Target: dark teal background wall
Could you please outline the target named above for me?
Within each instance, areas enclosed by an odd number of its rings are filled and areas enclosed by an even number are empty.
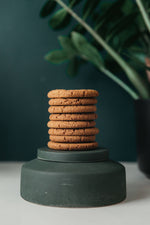
[[[64,88],[69,89],[90,88],[97,89],[100,93],[98,105],[98,113],[97,126],[100,130],[97,140],[101,146],[107,147],[110,151],[111,158],[115,160],[135,160],[136,156],[135,143],[135,130],[134,107],[134,103],[128,95],[114,83],[96,70],[92,65],[82,67],[77,77],[73,78],[69,78],[66,74],[65,69],[65,65],[58,66],[52,65],[44,61],[43,57],[45,53],[54,48],[58,47],[57,38],[58,32],[54,32],[48,28],[47,20],[43,20],[39,18],[39,12],[43,2],[42,0],[16,0],[12,1],[8,0],[0,0],[0,109],[0,136],[1,140],[0,155],[0,160],[28,160],[34,158],[38,147],[46,145],[48,138],[46,125],[48,120],[48,105],[47,92],[52,89]]]

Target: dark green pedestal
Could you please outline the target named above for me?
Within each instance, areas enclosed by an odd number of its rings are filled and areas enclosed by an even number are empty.
[[[104,149],[99,149],[87,151],[61,151],[51,150],[45,147],[38,150],[38,158],[24,164],[21,173],[21,196],[26,200],[35,203],[44,205],[64,207],[89,207],[104,206],[114,204],[120,202],[126,198],[126,191],[125,168],[120,164],[109,160],[108,155],[108,151]]]

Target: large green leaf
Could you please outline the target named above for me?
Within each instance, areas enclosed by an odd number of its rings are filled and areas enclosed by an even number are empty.
[[[43,6],[40,12],[40,17],[44,18],[51,14],[54,10],[57,4],[56,1],[52,0],[48,0]]]
[[[93,12],[98,6],[100,2],[100,0],[86,0],[85,4],[83,8],[83,18],[87,18],[87,16],[91,15]]]
[[[71,36],[72,38],[72,40],[79,53],[82,58],[93,63],[93,64],[98,65],[104,67],[104,63],[102,58],[96,48],[89,43],[84,36],[76,32],[72,32]]]
[[[50,52],[45,56],[45,58],[46,60],[52,63],[57,64],[63,63],[68,60],[70,59],[70,55],[64,50],[55,50]]]
[[[73,55],[75,55],[77,52],[76,48],[74,46],[70,37],[66,36],[59,36],[58,39],[60,43],[60,45],[61,45],[63,49],[65,49],[66,52],[68,52],[68,54]]]
[[[51,18],[49,22],[49,25],[52,27],[50,28],[57,29],[63,28],[69,24],[71,18],[69,14],[67,13],[65,9],[61,9],[57,11]]]

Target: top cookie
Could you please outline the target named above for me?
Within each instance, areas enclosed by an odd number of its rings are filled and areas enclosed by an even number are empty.
[[[73,90],[57,89],[55,90],[49,91],[47,96],[49,97],[47,98],[82,98],[86,97],[84,98],[91,97],[97,97],[99,95],[98,91],[90,89],[85,89]]]

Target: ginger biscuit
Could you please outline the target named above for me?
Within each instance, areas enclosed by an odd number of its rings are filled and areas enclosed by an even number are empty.
[[[93,97],[97,97],[99,95],[98,91],[90,89],[85,89],[73,90],[57,89],[55,90],[49,91],[48,94],[48,98],[80,98]]]
[[[97,128],[92,128],[76,129],[56,129],[52,128],[48,130],[48,134],[50,135],[63,136],[91,136],[95,135],[99,133],[99,129]]]
[[[88,142],[94,142],[95,140],[95,136],[60,136],[50,135],[49,139],[54,142],[69,143],[73,143]]]
[[[49,128],[79,128],[94,127],[96,125],[95,121],[49,121],[47,125]]]
[[[57,106],[66,106],[64,105],[68,106],[81,105],[93,105],[97,103],[97,99],[93,98],[62,98],[58,99],[50,99],[48,103],[50,104],[48,105]]]
[[[93,113],[83,113],[81,114],[77,113],[75,114],[51,114],[49,117],[50,120],[53,121],[71,121],[69,120],[73,121],[75,120],[79,121],[90,120],[95,120],[97,118],[97,114]]]
[[[89,105],[85,106],[51,106],[48,108],[48,112],[51,113],[82,113],[95,112],[96,110],[96,106],[94,105]]]
[[[50,141],[48,143],[48,147],[52,149],[61,150],[85,150],[96,149],[98,147],[98,143],[97,142],[83,143],[61,143]]]

